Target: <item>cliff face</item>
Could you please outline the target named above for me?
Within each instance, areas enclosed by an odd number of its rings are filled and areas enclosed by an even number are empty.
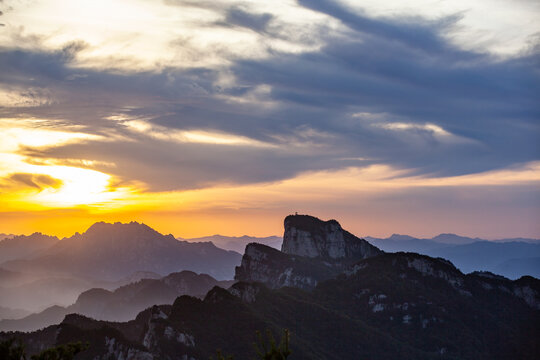
[[[77,341],[90,342],[89,350],[77,357],[83,360],[128,359],[139,360],[198,360],[213,357],[218,349],[239,359],[253,358],[253,349],[248,346],[257,330],[268,329],[276,335],[282,329],[292,329],[291,351],[297,359],[353,360],[360,359],[448,360],[461,359],[488,360],[495,359],[539,359],[540,317],[540,280],[525,276],[515,281],[490,273],[464,274],[447,260],[413,253],[383,253],[343,230],[335,221],[324,222],[312,217],[289,217],[285,227],[290,236],[283,252],[261,244],[248,243],[240,266],[236,267],[237,282],[227,290],[215,285],[203,299],[180,295],[171,305],[152,306],[127,323],[98,321],[76,315],[68,315],[60,325],[31,333],[0,333],[0,340],[19,336],[33,354],[51,345]],[[185,288],[186,282],[174,274],[166,281],[175,283],[175,288]],[[128,294],[141,293],[136,288]],[[108,295],[103,291],[96,296]]]
[[[313,258],[318,258],[335,260],[342,259],[352,259],[359,260],[378,255],[382,253],[378,248],[344,230],[336,220],[323,221],[317,218],[306,215],[290,215],[285,218],[284,224],[285,230],[283,239],[282,250],[286,254],[303,256]]]
[[[235,280],[250,282],[260,282],[271,288],[276,288],[287,286],[308,289],[314,288],[318,282],[334,277],[358,261],[381,254],[381,251],[364,240],[357,237],[342,229],[336,220],[322,221],[314,217],[305,215],[290,215],[285,220],[285,226],[284,239],[281,252],[265,245],[253,243],[247,245],[241,264],[236,270]]]
[[[321,262],[299,256],[289,255],[267,246],[255,243],[247,244],[247,246],[240,266],[236,267],[236,271],[235,280],[250,282],[260,282],[271,288],[276,288],[287,286],[308,289],[314,288],[319,281],[329,278],[336,274],[334,267],[329,264],[325,264]]]
[[[412,253],[389,253],[359,261],[339,276],[322,282],[311,292],[288,288],[272,290],[261,284],[238,282],[227,290],[216,286],[202,299],[182,295],[171,305],[154,306],[146,309],[129,322],[114,322],[98,321],[74,314],[66,316],[62,323],[33,333],[0,333],[0,341],[14,337],[22,339],[32,355],[49,346],[77,341],[90,342],[89,349],[76,357],[81,360],[129,359],[134,360],[199,360],[214,357],[218,348],[225,354],[233,354],[236,359],[251,359],[254,355],[253,348],[245,345],[256,340],[255,331],[268,328],[276,337],[283,328],[292,329],[291,349],[295,359],[355,360],[360,359],[446,360],[465,359],[469,360],[514,359],[537,360],[540,350],[538,346],[540,314],[537,308],[540,281],[531,277],[512,281],[490,273],[463,274],[448,261]],[[254,244],[247,253],[260,264],[271,266],[273,261],[288,259],[292,263],[315,259],[284,254],[276,250],[274,254],[262,250],[264,245]]]

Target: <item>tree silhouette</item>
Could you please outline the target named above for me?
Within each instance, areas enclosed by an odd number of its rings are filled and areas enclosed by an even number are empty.
[[[10,339],[0,343],[0,359],[7,360],[23,360],[27,358],[25,352],[24,347],[20,341],[15,344],[15,339]]]
[[[289,349],[289,345],[290,333],[286,328],[278,346],[271,331],[267,329],[267,342],[263,337],[260,331],[256,331],[257,341],[258,342],[253,344],[257,354],[257,358],[261,360],[286,360],[291,353]],[[233,360],[233,356],[230,355],[226,357],[222,354],[221,350],[217,350],[217,355],[216,360]],[[212,356],[209,360],[213,360]]]
[[[258,330],[257,333],[258,343],[254,344],[257,354],[261,360],[285,360],[292,353],[289,349],[289,339],[290,335],[288,330],[285,328],[280,344],[276,346],[276,342],[270,330],[267,330],[268,343],[264,340],[262,335]]]
[[[60,345],[49,349],[47,349],[36,355],[31,356],[30,360],[73,360],[76,355],[88,348],[88,344],[83,345],[80,341],[76,343],[69,343],[64,345]],[[24,347],[20,341],[15,344],[15,338],[0,342],[0,360],[25,360],[27,359]]]
[[[76,343],[69,343],[64,345],[60,345],[46,350],[37,355],[32,356],[30,360],[71,360],[79,353],[87,349],[88,348],[88,344],[83,345],[80,341]]]
[[[217,350],[216,360],[233,360],[233,356],[230,355],[226,357],[222,354],[221,350]],[[213,360],[212,356],[211,358],[210,356],[210,360]]]

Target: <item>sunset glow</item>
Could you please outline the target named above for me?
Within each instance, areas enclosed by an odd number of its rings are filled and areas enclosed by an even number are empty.
[[[222,233],[228,235],[281,235],[283,217],[296,211],[326,218],[340,218],[346,227],[361,235],[385,236],[395,233],[430,236],[447,231],[490,238],[506,236],[540,237],[540,173],[538,89],[538,5],[534,2],[467,1],[435,2],[427,0],[403,1],[278,1],[273,3],[224,1],[7,1],[0,4],[0,233],[28,233],[39,231],[66,236],[100,221],[145,221],[160,231],[186,237]]]

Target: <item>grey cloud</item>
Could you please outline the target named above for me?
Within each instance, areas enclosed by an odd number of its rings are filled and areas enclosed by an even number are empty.
[[[0,49],[0,82],[17,86],[48,89],[59,101],[35,108],[0,109],[0,116],[33,116],[84,126],[86,131],[106,136],[114,134],[125,140],[64,145],[45,149],[26,149],[26,155],[61,159],[78,158],[115,162],[117,168],[99,168],[123,179],[145,181],[151,190],[189,189],[220,183],[246,183],[282,180],[308,170],[334,169],[377,163],[389,164],[432,176],[465,174],[506,167],[540,158],[540,107],[536,98],[540,88],[537,47],[522,56],[504,60],[492,59],[489,55],[455,48],[441,35],[457,19],[453,17],[431,22],[420,19],[373,19],[330,2],[303,0],[301,4],[339,19],[351,30],[349,35],[321,38],[327,43],[320,50],[298,54],[273,53],[269,58],[255,60],[237,59],[225,70],[235,76],[237,84],[226,88],[216,85],[222,70],[199,68],[189,70],[170,68],[157,72],[116,72],[72,68],[68,64],[83,45],[75,43],[55,52],[47,52]],[[120,123],[106,119],[115,114],[147,121],[170,129],[219,131],[245,136],[277,145],[267,148],[165,142],[131,133]],[[235,7],[222,10],[236,25],[250,28],[264,36],[274,36],[265,32],[273,18]],[[444,142],[431,131],[418,127],[407,130],[389,130],[380,126],[394,122],[437,125],[465,141]],[[266,99],[274,103],[266,109],[256,101],[246,101],[253,90],[263,85],[270,87]],[[377,115],[374,119],[355,117],[354,113],[369,113]],[[245,100],[236,103],[231,97]]]
[[[439,36],[439,31],[450,27],[462,17],[458,14],[444,18],[438,21],[428,21],[420,17],[391,18],[383,19],[375,19],[358,13],[347,8],[335,1],[327,0],[298,0],[299,4],[311,9],[331,16],[339,20],[352,29],[362,33],[383,38],[390,39],[395,43],[398,42],[422,51],[438,55],[444,54],[450,56],[457,51]],[[475,56],[474,53],[458,52],[460,59],[464,57]]]
[[[219,1],[195,0],[164,0],[163,3],[169,6],[188,8],[192,7],[193,8],[198,8],[212,10],[221,11],[240,4],[242,3],[242,1],[234,2]]]
[[[116,163],[115,169],[99,163],[91,168],[109,173],[113,172],[124,180],[136,180],[148,184],[148,190],[159,191],[195,189],[220,184],[243,184],[276,181],[292,177],[302,170],[325,170],[333,168],[328,161],[329,156],[322,152],[308,154],[280,149],[263,149],[243,146],[185,143],[174,143],[149,139],[141,139],[137,141],[94,142],[39,149],[25,148],[23,154],[35,158],[54,158],[61,161],[76,158],[97,160]],[[335,162],[336,168],[342,167],[343,163]]]
[[[267,27],[272,19],[273,19],[273,15],[268,13],[260,14],[254,14],[246,11],[238,7],[234,7],[227,10],[225,20],[226,24],[247,28],[259,33],[263,33],[266,32]]]
[[[21,184],[41,190],[47,187],[58,188],[62,183],[61,181],[50,176],[41,174],[19,173],[11,174],[11,175],[7,178],[13,182]]]

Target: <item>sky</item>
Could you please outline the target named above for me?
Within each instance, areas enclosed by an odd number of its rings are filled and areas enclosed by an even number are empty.
[[[428,237],[447,232],[486,238],[523,237],[540,238],[540,26],[540,2],[533,0],[417,0],[411,1],[295,0],[256,1],[166,0],[39,0],[0,0],[0,233],[29,233],[37,231],[66,237],[98,221],[141,221],[164,233],[188,238],[213,234],[266,236],[283,234],[283,217],[296,212],[338,221],[357,236],[386,236],[397,233]]]

